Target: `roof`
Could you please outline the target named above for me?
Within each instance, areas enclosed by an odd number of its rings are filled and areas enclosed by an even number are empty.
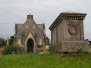
[[[86,14],[87,13],[82,13],[70,12],[62,12],[64,13],[60,13],[60,14],[52,24],[49,28],[50,30],[56,26],[59,22],[58,23],[59,20],[68,19],[83,20],[85,18]]]
[[[37,24],[39,29],[41,30],[45,29],[45,25],[43,24]]]
[[[18,29],[20,28],[21,29],[23,24],[15,24],[15,28],[19,28]]]

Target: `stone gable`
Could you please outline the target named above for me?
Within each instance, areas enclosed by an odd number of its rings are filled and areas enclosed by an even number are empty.
[[[26,47],[27,50],[28,48],[27,49],[27,44],[25,44],[25,42],[28,37],[30,32],[31,32],[32,36],[33,36],[35,43],[33,46],[37,48],[34,50],[33,51],[35,52],[37,50],[38,46],[42,46],[39,48],[43,47],[45,44],[45,25],[43,24],[36,24],[33,18],[33,15],[27,15],[27,19],[24,24],[15,24],[15,40],[17,43],[20,38],[21,40],[21,46],[22,44],[25,48]],[[41,45],[38,43],[42,42],[42,44]],[[41,42],[40,40],[41,38]],[[30,38],[31,40],[31,37]],[[20,44],[19,43],[19,45],[20,45]],[[31,46],[31,45],[30,44],[30,46]],[[42,48],[42,49],[43,49],[44,48]]]

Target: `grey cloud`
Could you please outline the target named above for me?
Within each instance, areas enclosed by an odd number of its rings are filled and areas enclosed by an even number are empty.
[[[76,12],[81,12],[89,14],[87,15],[85,20],[84,21],[85,38],[89,38],[91,41],[90,25],[91,25],[90,21],[91,15],[91,7],[90,9],[91,3],[90,5],[91,1],[89,0],[78,0],[80,1],[74,0],[0,0],[0,24],[1,22],[0,27],[0,35],[3,34],[4,36],[6,35],[8,36],[14,34],[14,24],[17,23],[24,23],[26,19],[26,15],[28,14],[32,14],[34,15],[34,19],[36,22],[37,23],[45,23],[46,27],[46,32],[49,37],[51,37],[50,34],[49,27],[61,12],[69,11]],[[2,30],[2,33],[1,32]]]

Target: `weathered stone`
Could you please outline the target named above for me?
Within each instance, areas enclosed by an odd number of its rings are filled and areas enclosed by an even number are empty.
[[[83,21],[86,15],[87,14],[81,13],[70,13],[64,12],[66,13],[61,13],[51,26],[49,28],[51,31],[51,44],[50,49],[52,49],[53,51],[53,49],[59,52],[75,52],[79,50],[80,49],[82,49],[83,50],[88,48],[88,43],[84,41],[84,32],[83,28],[84,30],[83,25]]]
[[[37,49],[39,50],[37,51],[40,51],[42,47],[42,51],[44,51],[45,43],[45,25],[43,24],[36,24],[33,18],[33,15],[27,15],[27,19],[25,23],[23,24],[15,24],[15,41],[19,46],[23,46],[24,48],[25,53],[30,52],[36,53]]]

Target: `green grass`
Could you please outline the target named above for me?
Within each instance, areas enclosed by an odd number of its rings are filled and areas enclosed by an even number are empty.
[[[6,55],[0,56],[0,68],[91,68],[91,54],[84,54],[75,56],[71,56],[67,55],[63,57],[58,55],[59,54],[41,54],[43,55],[37,54],[28,54],[24,55],[8,55],[4,56]]]

